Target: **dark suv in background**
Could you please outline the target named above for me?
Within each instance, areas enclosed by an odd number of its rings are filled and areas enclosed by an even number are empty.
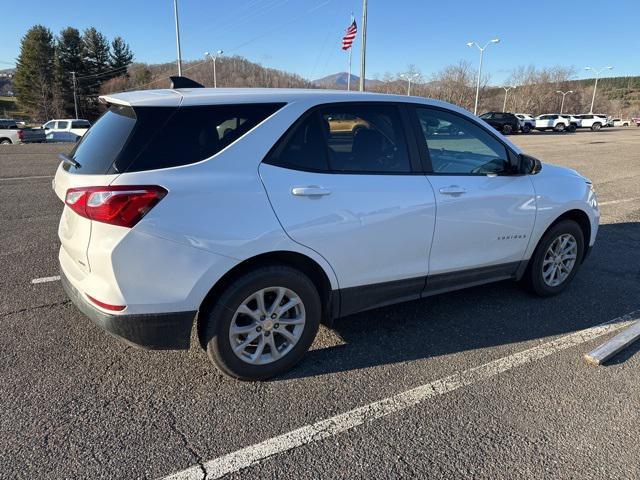
[[[518,132],[520,128],[520,123],[518,118],[514,114],[505,112],[486,112],[479,117],[497,130],[506,135],[513,133]]]

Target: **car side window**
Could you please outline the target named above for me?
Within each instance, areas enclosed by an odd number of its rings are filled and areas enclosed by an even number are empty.
[[[52,129],[54,126],[55,124],[56,123],[51,121],[46,123],[43,126],[44,129]]]
[[[58,122],[57,123],[57,129],[66,129],[68,126],[69,122],[65,121],[60,121]]]
[[[335,173],[411,173],[411,168],[405,134],[398,108],[391,104],[366,105],[356,104],[348,104],[322,108],[319,113],[327,144],[329,157],[329,168]]]
[[[484,175],[491,174],[502,174],[509,172],[509,157],[505,146],[487,131],[473,122],[458,115],[435,109],[425,108],[417,108],[416,112],[426,146],[432,165],[433,173],[438,174]]]
[[[309,115],[290,132],[285,137],[284,142],[280,143],[265,162],[266,163],[286,168],[302,170],[328,172],[327,153],[325,140],[318,117],[315,112]]]

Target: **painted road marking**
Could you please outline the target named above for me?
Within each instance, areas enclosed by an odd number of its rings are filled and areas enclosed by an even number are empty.
[[[56,281],[62,280],[60,276],[51,276],[49,277],[45,277],[32,279],[31,282],[33,284],[37,284]]]
[[[628,198],[603,202],[599,202],[597,203],[601,206],[612,205],[621,203],[625,203],[633,201],[640,200],[640,197],[634,197],[632,198]]]
[[[55,176],[51,175],[43,175],[39,176],[34,176],[14,177],[10,177],[0,178],[0,181],[21,180],[30,179],[32,179],[53,178]]]
[[[543,344],[443,378],[398,394],[278,436],[259,443],[191,467],[166,477],[162,480],[201,480],[204,468],[207,479],[216,479],[252,466],[269,457],[336,435],[377,419],[416,405],[426,400],[490,378],[494,376],[522,365],[543,359],[555,353],[587,342],[630,325],[640,317],[640,309],[631,313],[596,326],[564,336]]]

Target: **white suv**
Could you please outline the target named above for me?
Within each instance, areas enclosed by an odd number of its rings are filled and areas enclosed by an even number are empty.
[[[59,227],[61,276],[68,295],[86,315],[117,337],[149,348],[188,349],[191,329],[197,317],[197,336],[213,361],[224,373],[240,379],[263,379],[284,371],[298,362],[311,345],[321,322],[385,305],[504,279],[522,280],[537,295],[559,294],[571,281],[596,238],[600,213],[591,183],[573,170],[542,164],[465,110],[439,101],[411,97],[316,90],[180,88],[123,93],[100,97],[110,107],[59,166],[54,181],[55,192],[66,203]]]

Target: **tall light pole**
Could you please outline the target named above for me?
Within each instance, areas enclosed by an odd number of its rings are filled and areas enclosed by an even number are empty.
[[[361,63],[359,85],[359,90],[364,92],[365,88],[365,75],[366,53],[366,40],[367,18],[367,0],[363,0],[363,6],[361,30]]]
[[[177,0],[174,0],[174,14],[175,20],[176,38],[177,52],[178,76],[182,76],[182,67],[181,54],[180,35],[179,26],[178,11]]]
[[[593,68],[588,66],[589,67],[585,67],[585,70],[592,71],[594,72],[596,76],[595,79],[595,83],[594,88],[591,105],[590,112],[588,113],[593,114],[593,110],[596,92],[599,76],[600,73],[605,70],[610,70],[614,68],[611,66],[603,67],[597,70]]]
[[[480,45],[473,41],[466,44],[469,47],[473,47],[474,45],[479,49],[480,53],[480,59],[477,80],[476,92],[474,110],[474,115],[477,115],[477,110],[478,104],[480,83],[482,66],[483,62],[483,55],[484,51],[490,44],[494,44],[499,43],[500,40],[497,38],[489,41],[482,48]]]
[[[216,64],[216,61],[218,57],[222,56],[224,52],[222,50],[218,50],[215,54],[216,55],[212,55],[208,52],[205,52],[205,57],[209,57],[213,62],[213,72],[214,84],[214,88],[217,88]]]
[[[503,108],[502,111],[504,112],[506,111],[506,107],[508,92],[510,89],[514,89],[518,87],[514,85],[511,86],[505,86],[501,87],[505,90],[505,95],[503,104]]]
[[[569,94],[573,93],[572,89],[566,92],[563,92],[559,90],[555,92],[558,93],[562,95],[562,99],[561,103],[560,114],[564,113],[563,112],[563,108],[565,100],[566,95]]]
[[[405,79],[408,81],[408,85],[407,96],[411,96],[411,84],[412,80],[414,80],[420,75],[417,73],[412,74],[408,73],[406,74],[401,74],[400,77]]]

